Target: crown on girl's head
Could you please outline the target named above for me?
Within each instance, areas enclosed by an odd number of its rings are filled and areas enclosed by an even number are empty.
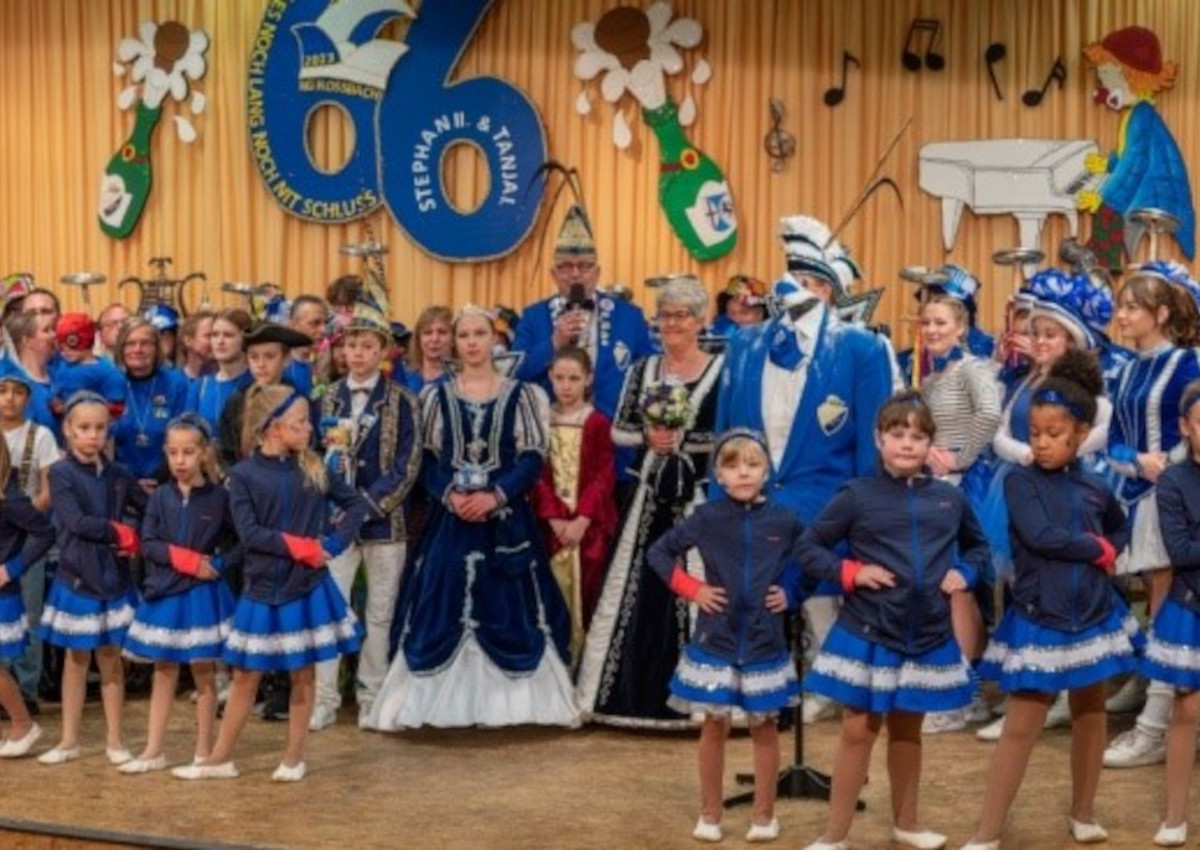
[[[467,317],[480,316],[487,318],[490,324],[495,321],[495,316],[493,312],[479,305],[471,303],[467,303],[460,308],[455,314],[452,321],[452,325],[457,325],[460,320]]]

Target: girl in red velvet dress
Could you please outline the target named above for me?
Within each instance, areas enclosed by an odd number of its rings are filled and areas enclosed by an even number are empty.
[[[617,523],[614,489],[614,451],[611,436],[611,421],[589,403],[593,369],[588,353],[579,347],[565,347],[556,354],[549,372],[556,400],[552,408],[549,462],[543,467],[542,477],[531,493],[534,509],[543,526],[553,573],[571,612],[571,657],[577,663],[583,640],[602,587],[609,551]]]

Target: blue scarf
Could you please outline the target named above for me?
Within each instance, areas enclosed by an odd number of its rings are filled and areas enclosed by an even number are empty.
[[[959,346],[955,346],[943,356],[939,357],[936,356],[932,357],[932,373],[935,374],[942,372],[952,363],[963,359],[963,349]]]
[[[794,329],[785,325],[781,325],[774,331],[769,350],[769,359],[775,366],[788,371],[795,371],[803,361],[804,355]]]

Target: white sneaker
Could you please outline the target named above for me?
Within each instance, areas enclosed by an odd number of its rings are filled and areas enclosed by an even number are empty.
[[[1180,825],[1173,827],[1168,827],[1165,823],[1161,825],[1154,838],[1154,844],[1158,846],[1171,847],[1183,846],[1187,843],[1188,829],[1188,824],[1185,822]]]
[[[1071,720],[1068,692],[1064,690],[1059,692],[1050,706],[1044,722],[1044,729],[1050,729],[1070,726]]]
[[[692,837],[699,841],[710,843],[720,842],[723,837],[723,832],[720,824],[711,822],[700,816],[692,833]]]
[[[336,723],[337,719],[337,710],[329,706],[319,704],[314,707],[308,726],[309,732],[318,732]]]
[[[1102,826],[1095,822],[1086,823],[1078,821],[1073,818],[1068,818],[1069,824],[1069,830],[1075,842],[1081,844],[1101,843],[1107,841],[1109,834]]]
[[[745,836],[745,841],[749,843],[761,843],[775,841],[780,835],[780,825],[777,818],[773,818],[768,823],[764,824],[756,823],[752,823]]]
[[[302,761],[295,765],[289,766],[283,763],[280,764],[273,773],[271,779],[275,782],[298,782],[304,779],[306,775],[306,763]]]
[[[1109,768],[1125,768],[1159,764],[1165,762],[1165,740],[1163,735],[1155,736],[1147,733],[1136,726],[1116,737],[1104,752],[1103,766]]]
[[[924,717],[921,730],[923,734],[930,735],[964,730],[968,726],[964,709],[955,709],[955,710],[927,713]]]
[[[986,723],[990,722],[993,715],[989,705],[980,692],[977,691],[973,698],[971,703],[964,709],[964,718],[967,723],[972,725]]]
[[[802,715],[802,721],[804,725],[810,725],[817,722],[835,719],[838,713],[837,704],[831,699],[822,695],[805,693],[803,698]]]
[[[1002,735],[1005,720],[1005,716],[1000,716],[992,722],[982,727],[976,731],[975,735],[978,740],[986,742],[994,742],[999,740]]]
[[[1144,677],[1135,674],[1130,676],[1125,682],[1120,689],[1106,700],[1105,709],[1109,714],[1137,713],[1145,702],[1148,682]]]

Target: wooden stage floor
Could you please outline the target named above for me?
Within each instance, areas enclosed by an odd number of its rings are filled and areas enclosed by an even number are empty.
[[[697,848],[689,835],[696,811],[695,744],[693,735],[651,735],[590,728],[572,731],[534,729],[429,731],[392,735],[358,732],[348,708],[337,725],[310,737],[307,780],[282,786],[268,781],[282,748],[284,725],[253,719],[235,759],[243,775],[237,780],[185,783],[164,772],[131,778],[117,773],[103,758],[101,706],[90,701],[85,712],[85,759],[52,769],[30,759],[0,764],[0,848],[75,850],[111,845],[92,842],[98,839],[134,846],[296,848]],[[926,824],[950,834],[952,848],[968,838],[978,813],[991,745],[977,742],[969,732],[927,737],[921,807]],[[1047,732],[1035,755],[1006,832],[1004,848],[1074,848],[1066,835],[1065,817],[1069,799],[1068,731]],[[1103,773],[1098,814],[1113,836],[1108,848],[1147,847],[1158,824],[1162,798],[1162,768],[1155,767]],[[865,799],[868,809],[857,818],[851,837],[858,848],[888,848],[889,811],[883,746],[877,746]],[[785,801],[778,807],[784,833],[777,847],[799,847],[820,835],[825,806],[811,801]],[[167,753],[181,763],[191,751],[192,705],[180,698],[173,714]],[[835,722],[809,727],[806,743],[812,766],[829,767],[839,728]],[[135,752],[143,737],[147,701],[131,701],[126,713],[126,741]],[[744,807],[727,812],[725,845],[741,846],[750,811]],[[728,748],[728,773],[749,769],[750,745],[746,737],[734,737]],[[70,840],[3,831],[17,822],[66,834]],[[41,717],[49,747],[59,728],[56,706],[47,706]],[[785,756],[791,752],[790,732],[782,740]]]

